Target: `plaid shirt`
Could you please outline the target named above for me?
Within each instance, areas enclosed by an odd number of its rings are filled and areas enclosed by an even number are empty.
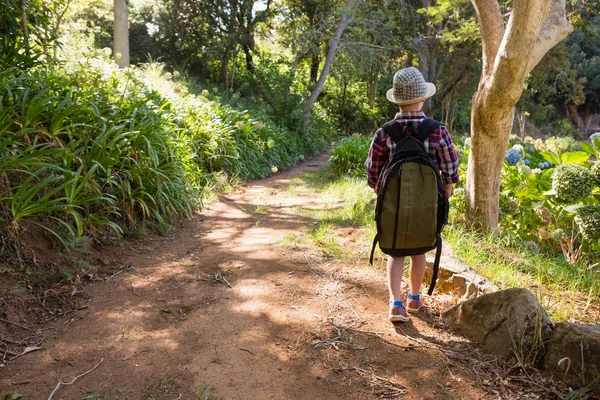
[[[449,134],[444,126],[441,126],[435,130],[423,144],[429,156],[434,163],[441,174],[442,180],[445,184],[455,183],[459,181],[458,168],[458,157],[454,148]],[[396,145],[392,138],[388,135],[381,128],[375,133],[365,165],[367,171],[368,185],[374,189],[378,194],[380,184],[379,177],[392,155]],[[415,127],[426,117],[422,111],[401,111],[394,117],[401,123],[416,122]]]

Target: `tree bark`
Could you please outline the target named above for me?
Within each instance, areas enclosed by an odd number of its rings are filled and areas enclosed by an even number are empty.
[[[343,33],[351,21],[351,15],[355,6],[355,0],[347,0],[335,33],[331,41],[324,65],[317,82],[305,104],[304,111],[304,131],[307,132],[310,122],[311,113],[315,103],[323,88],[332,64],[335,57],[340,40]],[[356,0],[357,5],[361,0]]]
[[[21,0],[21,20],[23,32],[23,42],[25,50],[25,55],[29,60],[30,55],[29,32],[29,28],[27,8],[27,0]]]
[[[565,0],[514,0],[511,15],[505,29],[501,12],[496,0],[472,0],[482,32],[483,69],[478,89],[473,98],[471,121],[471,146],[467,176],[467,219],[475,226],[483,230],[492,230],[498,225],[498,215],[501,171],[514,119],[514,107],[522,93],[525,78],[547,51],[569,34],[573,27],[564,18]],[[564,10],[561,19],[560,9]]]
[[[230,55],[229,52],[225,52],[221,61],[220,74],[220,81],[225,84],[225,90],[229,89],[228,85],[229,83],[228,64],[230,59]]]
[[[127,68],[130,66],[129,43],[128,14],[128,8],[126,0],[114,0],[114,54],[115,60],[119,68]]]

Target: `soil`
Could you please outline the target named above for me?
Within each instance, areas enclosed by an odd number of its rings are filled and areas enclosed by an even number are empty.
[[[2,340],[21,353],[26,345],[41,348],[18,357],[6,357],[0,368],[0,394],[21,393],[24,399],[47,399],[60,381],[67,383],[86,371],[72,385],[60,385],[52,399],[364,399],[387,398],[418,399],[475,399],[520,398],[519,386],[502,381],[502,385],[485,374],[486,368],[499,363],[482,355],[477,348],[441,328],[438,311],[452,302],[441,294],[425,300],[428,310],[415,314],[409,323],[394,326],[387,319],[388,304],[383,263],[371,268],[364,257],[360,262],[339,260],[314,249],[284,243],[283,237],[301,234],[319,222],[296,214],[296,207],[317,208],[328,207],[307,190],[284,190],[294,176],[323,169],[328,155],[320,155],[291,170],[281,172],[229,194],[166,235],[126,241],[103,249],[98,262],[112,272],[81,284],[76,278],[65,293],[76,305],[36,324],[0,322]],[[356,236],[351,227],[344,234],[350,242]]]

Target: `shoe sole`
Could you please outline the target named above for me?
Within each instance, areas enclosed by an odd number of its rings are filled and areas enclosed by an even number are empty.
[[[389,316],[389,320],[392,322],[408,322],[410,319],[410,317],[407,317],[396,315],[392,316]]]
[[[416,308],[411,308],[407,307],[406,310],[409,312],[413,313],[417,312],[422,309],[423,306],[420,307],[415,309]]]

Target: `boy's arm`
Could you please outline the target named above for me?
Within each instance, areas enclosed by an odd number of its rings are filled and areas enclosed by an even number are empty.
[[[452,142],[449,134],[445,127],[441,125],[440,129],[441,137],[439,146],[437,150],[438,161],[441,174],[444,185],[444,190],[447,196],[451,197],[453,185],[459,181],[458,166],[458,156]]]
[[[365,166],[367,173],[367,178],[368,184],[371,188],[376,189],[380,174],[383,168],[389,159],[389,149],[386,143],[386,136],[383,129],[379,129],[375,134],[369,151]]]

